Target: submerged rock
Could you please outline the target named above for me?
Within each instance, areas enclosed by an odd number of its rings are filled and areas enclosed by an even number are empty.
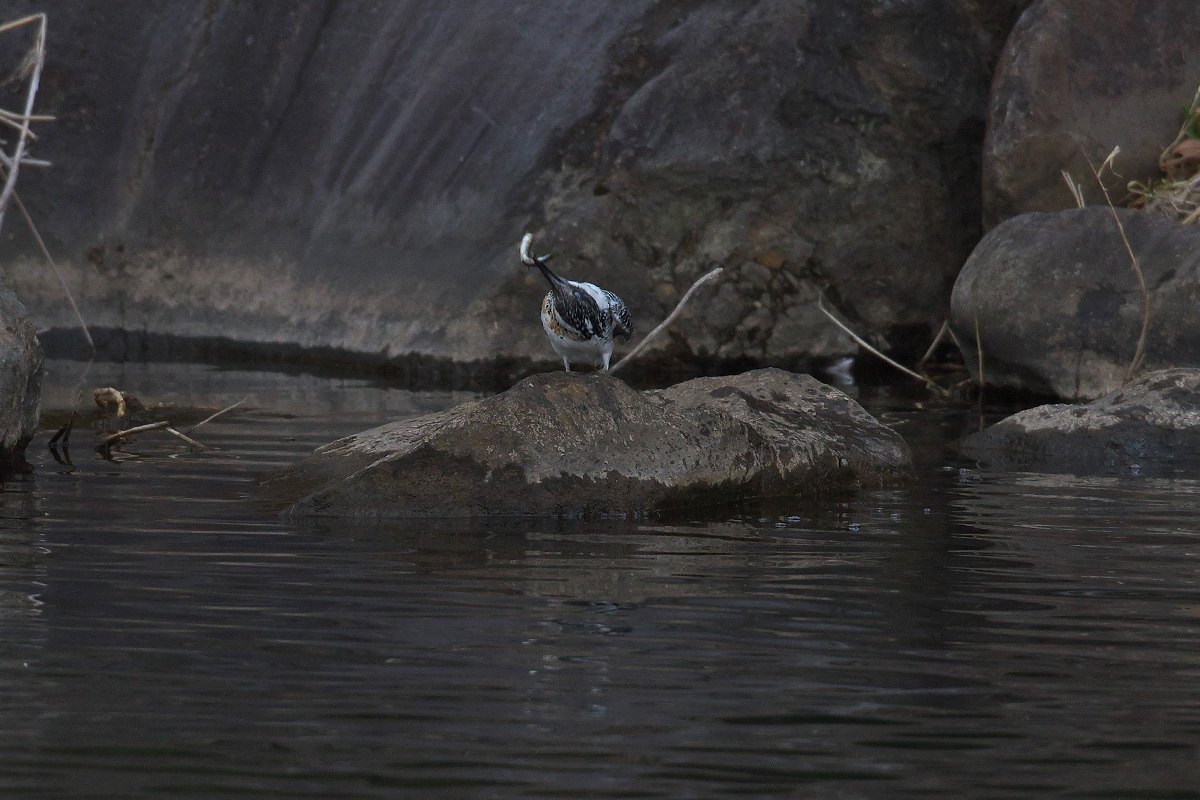
[[[994,468],[1030,471],[1163,475],[1182,472],[1200,474],[1200,369],[1180,368],[1153,372],[1110,394],[1086,405],[1051,404],[1025,410],[963,440],[961,454]]]
[[[987,234],[964,265],[952,292],[951,324],[975,379],[979,364],[975,354],[976,320],[983,353],[983,371],[986,384],[1054,395],[1066,399],[1094,399],[1118,388],[1126,377],[1136,352],[1142,321],[1142,297],[1136,273],[1110,210],[1105,206],[1047,214],[1028,214],[1010,219]],[[1200,328],[1196,324],[1196,297],[1200,295],[1200,229],[1144,212],[1121,209],[1117,212],[1144,276],[1150,299],[1143,371],[1184,366],[1200,367]]]
[[[1127,180],[1147,182],[1159,176],[1158,157],[1175,137],[1183,120],[1183,112],[1200,82],[1200,19],[1195,0],[1043,0],[1027,10],[1012,30],[994,78],[983,159],[983,200],[985,225],[991,227],[1012,216],[1030,211],[1053,211],[1076,206],[1059,171],[1066,169],[1083,187],[1089,205],[1104,203],[1086,159],[1098,165],[1116,145],[1122,149],[1114,175],[1105,180],[1116,197],[1123,194]]]
[[[326,445],[301,462],[260,479],[260,489],[294,514],[372,517],[641,514],[672,507],[715,504],[752,496],[806,494],[861,483],[877,483],[903,477],[911,468],[911,455],[905,441],[842,393],[807,376],[767,368],[731,377],[695,379],[664,390],[638,392],[609,375],[556,372],[530,377],[504,393],[441,412],[376,428]]]
[[[9,462],[20,455],[38,427],[40,409],[43,354],[23,305],[9,289],[0,286],[0,463]]]

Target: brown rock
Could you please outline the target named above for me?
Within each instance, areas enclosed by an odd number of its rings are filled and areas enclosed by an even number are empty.
[[[901,438],[840,392],[806,376],[771,369],[731,377],[697,379],[660,391],[636,392],[617,379],[601,374],[547,373],[525,379],[506,392],[442,412],[377,428],[327,445],[299,463],[260,480],[263,491],[293,514],[370,517],[533,515],[639,515],[666,508],[715,504],[752,496],[810,494],[864,482],[876,484],[901,477],[911,469],[909,449]]]

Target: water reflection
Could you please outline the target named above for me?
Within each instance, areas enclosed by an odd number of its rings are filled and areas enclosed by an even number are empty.
[[[219,406],[254,391],[255,409],[204,429],[211,452],[191,453],[171,440],[141,443],[144,458],[119,464],[77,457],[77,471],[62,470],[34,443],[34,471],[5,483],[0,520],[0,795],[17,797],[704,797],[1196,797],[1200,706],[1196,515],[1200,483],[983,474],[947,460],[942,441],[963,419],[891,414],[922,455],[922,478],[907,488],[808,502],[780,500],[739,508],[722,519],[684,516],[647,523],[514,520],[376,525],[330,521],[296,526],[256,512],[245,500],[248,478],[352,430],[462,400],[448,395],[411,395],[364,384],[171,367],[170,380],[148,368],[97,380],[151,396],[168,385],[181,402]]]

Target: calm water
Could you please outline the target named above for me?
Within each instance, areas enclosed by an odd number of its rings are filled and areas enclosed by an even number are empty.
[[[248,407],[200,429],[196,437],[221,450],[191,454],[170,437],[152,433],[130,448],[140,456],[112,464],[91,452],[89,430],[75,431],[72,468],[54,462],[42,433],[29,450],[35,470],[2,484],[0,542],[0,798],[721,798],[1200,798],[1200,483],[990,474],[962,468],[940,444],[970,426],[969,415],[887,410],[885,399],[863,401],[916,444],[922,473],[911,487],[818,504],[782,501],[735,515],[644,523],[290,524],[257,512],[247,500],[249,479],[346,432],[460,402],[469,395],[403,392],[351,381],[223,371],[201,366],[99,366],[86,385],[122,387],[146,399],[221,407],[249,394]],[[70,407],[80,364],[53,362],[48,406]]]

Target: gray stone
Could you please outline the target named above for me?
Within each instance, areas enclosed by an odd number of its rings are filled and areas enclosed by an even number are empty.
[[[661,351],[726,360],[741,357],[770,360],[780,353],[847,354],[857,349],[814,309],[817,289],[824,289],[862,333],[872,334],[909,326],[927,337],[943,312],[947,288],[978,234],[977,161],[987,71],[978,26],[959,3],[827,3],[762,0],[695,4],[674,16],[648,15],[634,44],[617,53],[617,71],[599,110],[569,133],[564,157],[540,213],[546,240],[571,256],[579,274],[597,274],[617,285],[631,272],[652,283],[669,281],[681,290],[714,266],[725,266],[739,291],[714,290],[701,300],[706,312],[681,321],[658,346]],[[656,319],[670,311],[670,298],[635,288],[638,317]]]
[[[747,292],[702,294],[695,303],[728,322],[713,333],[701,312],[662,339],[661,352],[683,358],[760,358],[855,347],[831,330],[809,332],[819,317],[789,310],[823,287],[865,334],[939,323],[952,277],[978,233],[978,160],[994,44],[1020,1],[940,0],[818,2],[814,0],[629,0],[619,3],[450,2],[422,0],[271,3],[264,0],[133,4],[78,0],[54,8],[39,111],[57,115],[33,150],[56,167],[22,174],[22,192],[100,339],[107,329],[287,348],[337,348],[383,360],[411,354],[466,363],[552,361],[536,315],[544,286],[516,258],[516,243],[531,226],[566,274],[606,285],[629,302],[640,330],[649,330],[696,277],[721,264],[739,284],[741,264],[761,264]],[[40,325],[71,329],[75,322],[27,241],[8,272]],[[36,7],[23,0],[9,5],[13,16]]]
[[[556,372],[525,378],[509,391],[438,413],[391,424],[328,444],[301,462],[260,479],[262,492],[293,514],[368,517],[527,515],[641,515],[663,509],[716,504],[754,496],[806,495],[863,483],[874,485],[904,477],[911,470],[911,457],[905,441],[843,394],[807,376],[767,368],[732,377],[695,379],[664,390],[638,392],[608,375]]]
[[[1106,207],[1045,214],[1033,213],[1009,219],[986,235],[962,269],[952,294],[951,323],[973,377],[978,379],[975,349],[977,319],[986,384],[1073,399],[1094,399],[1117,389],[1128,376],[1142,326],[1142,296],[1133,266],[1110,210]],[[1196,324],[1197,299],[1200,295],[1200,229],[1144,212],[1121,209],[1117,210],[1149,291],[1149,319],[1142,372],[1176,366],[1200,366],[1200,328]]]
[[[1014,415],[962,441],[962,454],[992,468],[1027,471],[1070,472],[1084,474],[1134,474],[1143,475],[1200,474],[1200,369],[1182,368],[1153,372],[1087,405],[1046,404]]]
[[[38,428],[41,396],[40,392],[43,369],[43,354],[23,305],[10,290],[0,285],[0,467],[20,457],[29,441]]]
[[[1147,182],[1159,176],[1158,157],[1177,135],[1186,106],[1200,84],[1200,18],[1195,0],[1041,0],[1028,9],[1014,28],[996,69],[983,160],[983,199],[985,227],[991,227],[1012,216],[1031,211],[1054,211],[1076,206],[1059,171],[1066,169],[1084,188],[1088,205],[1104,202],[1088,165],[1088,157],[1098,166],[1116,145],[1122,149],[1115,174],[1105,176],[1115,200],[1124,195],[1127,180]]]

